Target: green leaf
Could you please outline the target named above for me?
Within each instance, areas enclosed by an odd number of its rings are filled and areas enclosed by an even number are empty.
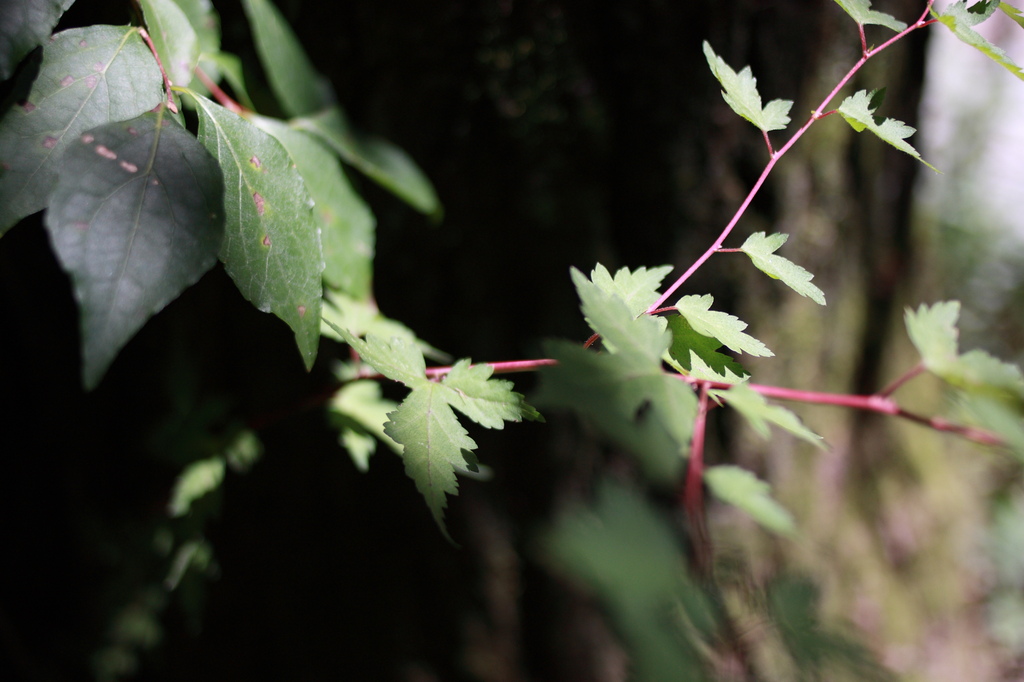
[[[345,162],[351,165],[420,212],[439,219],[443,209],[432,185],[423,172],[406,153],[386,140],[359,132],[352,128],[340,107],[333,106],[314,115],[297,119],[294,123],[299,128],[308,131],[323,140],[335,150]]]
[[[999,9],[1005,13],[1010,18],[1023,28],[1024,28],[1024,15],[1021,10],[1005,2],[999,2]]]
[[[795,291],[821,305],[825,305],[825,298],[823,292],[811,282],[813,275],[802,267],[774,253],[789,239],[787,234],[774,234],[767,237],[763,231],[749,236],[740,249],[749,256],[755,267],[775,279],[779,279]]]
[[[254,115],[250,120],[259,127],[274,136],[285,148],[303,178],[315,205],[313,213],[319,224],[325,261],[324,280],[328,285],[338,288],[355,298],[364,300],[370,298],[375,220],[367,205],[352,188],[334,154],[316,138],[305,132],[297,130],[278,120]]]
[[[869,92],[863,89],[851,96],[847,97],[839,107],[838,111],[857,133],[867,129],[884,141],[917,159],[933,170],[937,170],[932,165],[922,159],[919,154],[905,139],[914,133],[915,129],[896,119],[876,117],[875,113],[876,105],[872,102],[873,98],[878,91]]]
[[[689,295],[679,299],[675,306],[697,333],[715,338],[734,351],[747,353],[754,356],[770,357],[774,354],[763,343],[743,332],[748,325],[735,317],[726,313],[710,310],[710,307],[714,300],[711,295]]]
[[[665,329],[666,324],[663,318],[647,316],[635,317],[624,300],[617,295],[604,291],[596,284],[590,281],[579,271],[573,268],[570,273],[582,302],[582,311],[592,329],[602,337],[603,342],[611,351],[622,354],[626,362],[640,368],[660,368],[662,354],[669,348],[670,336]]]
[[[786,535],[795,535],[795,527],[792,515],[775,500],[771,497],[769,484],[760,480],[752,473],[739,467],[730,465],[720,465],[707,468],[704,474],[704,480],[711,492],[721,500],[746,512],[756,521],[769,530]]]
[[[634,317],[641,315],[652,304],[658,299],[659,295],[657,291],[663,279],[673,268],[668,265],[649,269],[642,266],[633,272],[624,267],[619,269],[613,278],[608,270],[602,264],[597,264],[591,274],[591,281],[604,292],[616,295],[624,301]]]
[[[960,301],[938,302],[931,307],[921,304],[916,312],[908,308],[905,314],[905,321],[910,339],[920,354],[925,367],[935,372],[941,372],[958,359],[958,332],[956,325],[960,310]]]
[[[312,213],[312,202],[302,179],[284,148],[274,138],[225,108],[195,93],[189,92],[198,104],[199,139],[219,162],[225,181],[225,239],[220,255],[227,271],[245,298],[263,312],[272,312],[291,327],[307,368],[311,367],[316,356],[320,330],[323,264],[319,234]]]
[[[394,411],[399,405],[393,401],[382,398],[380,386],[377,381],[361,380],[347,383],[332,398],[329,405],[332,421],[339,428],[341,441],[358,469],[364,472],[368,470],[370,456],[375,450],[377,440],[381,441],[395,452],[401,454],[401,446],[389,437],[384,430],[384,425],[388,418],[388,413]]]
[[[165,70],[172,84],[185,86],[192,81],[194,69],[198,65],[200,52],[199,39],[187,16],[174,0],[139,0],[149,33]]]
[[[129,121],[107,124],[90,130],[68,145],[46,217],[46,225],[61,265],[70,274],[80,309],[84,383],[88,389],[96,385],[118,352],[152,315],[159,311],[214,265],[223,235],[223,187],[217,163],[192,135],[162,114],[148,113]]]
[[[745,382],[747,377],[737,375],[728,367],[724,367],[720,372],[713,369],[699,356],[691,350],[690,361],[691,366],[689,372],[690,376],[697,379],[712,381],[717,381],[732,384],[736,384]]]
[[[244,70],[240,58],[232,53],[218,52],[205,57],[214,64],[231,88],[234,96],[239,103],[250,110],[255,110],[255,106],[250,97],[245,83]],[[200,94],[204,92],[197,89]]]
[[[18,64],[29,52],[49,38],[52,30],[66,10],[73,4],[74,0],[0,0],[0,81],[10,78]]]
[[[835,0],[838,5],[860,25],[880,25],[899,32],[907,28],[907,24],[888,14],[872,10],[870,0]]]
[[[541,408],[572,410],[634,456],[650,480],[671,486],[678,479],[689,445],[693,421],[697,412],[697,401],[692,389],[683,381],[662,371],[659,362],[643,368],[622,354],[599,353],[581,348],[578,344],[558,341],[545,344],[545,354],[559,363],[541,369],[541,386],[533,401]]]
[[[171,500],[168,505],[168,514],[172,517],[180,517],[186,515],[194,502],[220,487],[225,471],[225,460],[219,456],[193,462],[178,476],[171,494]]]
[[[403,446],[402,456],[407,474],[414,480],[444,535],[451,541],[444,523],[444,510],[447,505],[446,496],[457,493],[456,471],[477,470],[477,461],[473,452],[477,446],[462,426],[452,410],[453,387],[428,382],[412,391],[393,413],[389,414],[390,419],[385,425],[385,433]]]
[[[706,40],[703,44],[704,53],[712,72],[723,88],[723,98],[735,112],[765,132],[784,129],[790,121],[788,114],[792,106],[793,101],[777,99],[762,107],[761,97],[756,88],[756,81],[749,66],[741,70],[738,74],[720,57],[715,54],[709,43]]]
[[[716,610],[708,596],[699,585],[690,582],[683,568],[686,564],[675,533],[670,524],[636,493],[613,483],[601,482],[593,507],[570,508],[542,537],[542,550],[554,566],[592,591],[601,601],[624,640],[630,659],[630,679],[640,681],[670,680],[688,682],[708,680],[704,670],[705,659],[697,649],[713,639],[718,628]]]
[[[336,328],[336,332],[344,338],[366,363],[388,378],[401,382],[413,390],[397,408],[388,414],[389,420],[384,426],[385,434],[402,446],[401,454],[406,472],[415,482],[445,537],[451,540],[444,523],[444,512],[449,494],[457,494],[456,472],[477,471],[476,444],[461,425],[452,408],[485,427],[502,429],[505,421],[540,420],[540,415],[517,393],[513,392],[511,382],[491,379],[492,369],[486,365],[473,367],[468,360],[459,361],[439,383],[426,378],[424,358],[416,346],[398,337],[385,341],[372,335],[363,340],[344,329]]]
[[[385,316],[380,312],[372,298],[367,300],[359,300],[338,292],[329,292],[323,306],[323,334],[340,341],[346,340],[335,329],[340,328],[346,330],[356,337],[364,337],[371,334],[384,339],[399,337],[408,343],[415,344],[425,356],[440,363],[449,363],[453,360],[449,355],[435,348],[417,337],[413,331],[401,323]]]
[[[721,375],[728,372],[737,377],[748,374],[739,363],[729,356],[716,352],[722,345],[718,339],[695,332],[685,317],[680,315],[666,318],[672,337],[672,344],[669,350],[670,362],[681,371],[691,372],[693,365],[691,358],[695,355],[717,374]]]
[[[965,0],[960,0],[947,6],[941,15],[937,15],[938,21],[947,26],[958,39],[976,49],[1005,68],[1016,77],[1024,80],[1024,72],[1003,49],[991,43],[971,28],[987,19],[1003,4],[995,0],[983,0],[968,7]],[[1021,23],[1019,10],[1009,7],[1005,12],[1015,20]]]
[[[45,46],[40,71],[26,100],[10,108],[0,122],[0,235],[24,217],[44,208],[57,177],[66,147],[87,130],[109,122],[130,119],[152,109],[163,100],[162,78],[154,59],[134,27],[93,26],[60,32]]]
[[[709,393],[735,409],[746,418],[753,429],[766,439],[769,435],[769,424],[773,424],[818,447],[825,448],[822,437],[805,427],[794,413],[784,407],[769,404],[762,395],[745,385],[737,385],[725,390],[713,390]]]
[[[290,116],[302,116],[312,114],[333,104],[334,97],[330,84],[316,71],[294,33],[279,11],[270,0],[243,0],[243,6],[253,31],[256,48],[271,87],[284,111]]]

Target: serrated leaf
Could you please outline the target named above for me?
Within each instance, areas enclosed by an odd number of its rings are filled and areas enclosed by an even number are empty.
[[[933,371],[940,372],[951,364],[955,362],[958,356],[958,339],[959,333],[956,327],[961,304],[957,301],[938,302],[930,307],[924,304],[920,305],[916,312],[908,308],[904,314],[909,337],[921,356],[924,366]]]
[[[971,28],[987,19],[1003,4],[995,0],[983,0],[968,7],[966,0],[960,0],[951,4],[937,17],[940,22],[949,28],[958,39],[971,46],[1005,68],[1016,77],[1024,80],[1024,72],[1003,49],[993,44]],[[1017,14],[1003,10],[1021,24],[1019,11],[1011,7]]]
[[[597,285],[589,280],[579,271],[573,268],[571,275],[582,303],[581,308],[588,323],[595,332],[601,335],[604,344],[613,352],[622,354],[626,361],[637,367],[645,368],[660,367],[662,354],[668,349],[671,338],[667,331],[664,319],[644,315],[636,319],[624,300],[617,295],[604,291]]]
[[[825,298],[823,292],[811,282],[814,276],[802,267],[774,253],[788,240],[788,235],[778,233],[767,237],[763,231],[749,236],[740,249],[749,256],[755,267],[775,279],[779,279],[795,291],[821,305],[825,305]]]
[[[704,474],[704,480],[711,492],[722,501],[732,505],[748,513],[753,519],[766,528],[780,534],[791,535],[795,534],[795,525],[792,515],[770,495],[770,485],[758,479],[753,473],[734,465],[719,465],[707,468]]]
[[[0,0],[0,81],[10,78],[18,64],[29,52],[49,38],[52,30],[66,10],[73,4],[74,0]]]
[[[172,84],[185,86],[190,83],[199,60],[200,49],[197,35],[184,11],[172,0],[139,0],[149,33],[166,72]]]
[[[743,367],[732,358],[716,351],[723,345],[718,339],[697,333],[683,315],[666,317],[672,337],[672,343],[668,352],[672,363],[681,371],[689,372],[693,369],[692,354],[696,356],[718,375],[724,375],[725,371],[737,377],[747,374]]]
[[[366,380],[348,382],[332,397],[329,407],[333,423],[338,427],[341,441],[358,469],[363,472],[368,471],[369,457],[375,452],[377,440],[381,441],[399,455],[402,447],[384,432],[384,425],[388,418],[388,414],[397,408],[398,404],[393,401],[382,398],[379,382]]]
[[[699,356],[691,350],[689,375],[694,378],[710,381],[715,381],[733,384],[743,383],[746,379],[746,375],[742,376],[733,373],[728,367],[724,367],[720,372],[713,369]]]
[[[1019,9],[1005,2],[999,2],[999,9],[1005,13],[1010,18],[1023,28],[1024,28],[1024,13]]]
[[[888,14],[872,10],[870,0],[834,0],[838,5],[860,25],[880,25],[899,32],[907,28],[907,24]]]
[[[189,92],[198,104],[199,139],[219,162],[225,181],[225,239],[220,255],[227,271],[244,297],[263,312],[272,312],[291,327],[307,368],[311,367],[316,356],[320,330],[323,263],[319,235],[312,213],[313,203],[300,176],[287,153],[277,140],[227,109],[195,93]]]
[[[748,325],[736,317],[722,312],[709,310],[714,300],[711,295],[689,295],[679,299],[675,306],[697,333],[716,338],[724,345],[736,352],[744,352],[754,356],[770,357],[774,354],[761,342],[742,331]]]
[[[219,487],[223,479],[225,471],[225,460],[219,456],[197,461],[189,464],[178,477],[175,483],[168,506],[168,514],[172,517],[180,517],[187,514],[193,503]]]
[[[958,401],[961,408],[976,424],[998,435],[1003,440],[1007,447],[1020,461],[1024,461],[1024,419],[1019,405],[1015,406],[987,395],[964,393],[958,396]]]
[[[329,292],[323,306],[323,334],[340,341],[345,340],[335,329],[340,328],[346,330],[353,336],[364,337],[371,334],[384,339],[399,337],[408,343],[413,344],[427,357],[440,363],[451,363],[452,357],[418,338],[414,332],[405,325],[382,314],[373,300],[359,300],[338,292]]]
[[[462,359],[456,363],[442,381],[441,386],[452,391],[445,397],[448,403],[475,422],[487,428],[502,429],[505,421],[518,422],[525,418],[534,421],[543,421],[539,413],[524,401],[524,397],[512,390],[513,382],[505,380],[492,379],[493,369],[487,365],[471,365],[469,359]]]
[[[92,129],[68,145],[45,220],[54,248],[64,270],[70,274],[80,310],[84,384],[89,389],[97,384],[118,352],[152,315],[159,311],[214,265],[223,235],[223,186],[216,162],[191,134],[159,113],[148,113],[129,121],[108,124]]]
[[[334,154],[312,135],[295,129],[276,119],[252,116],[252,122],[275,137],[285,148],[303,179],[315,204],[313,213],[319,224],[325,264],[323,276],[326,283],[339,289],[357,299],[368,299],[370,295],[374,241],[375,220],[367,205],[352,188]]]
[[[163,100],[162,78],[155,61],[134,27],[93,26],[60,32],[45,46],[39,73],[26,100],[9,108],[0,123],[0,235],[23,217],[43,209],[56,180],[65,148],[87,130],[109,122],[131,119],[153,108]]]
[[[617,295],[624,301],[634,317],[644,313],[650,305],[656,301],[659,295],[657,290],[664,278],[673,268],[669,265],[652,268],[641,267],[633,271],[624,267],[619,269],[613,278],[609,271],[602,264],[597,264],[591,274],[591,281],[606,293]]]
[[[297,119],[294,123],[299,128],[308,131],[323,140],[335,150],[345,162],[351,165],[420,212],[439,219],[443,209],[432,185],[424,173],[406,153],[386,140],[356,131],[350,124],[340,107],[333,106],[313,115]]]
[[[756,87],[756,81],[748,65],[737,74],[722,58],[715,54],[709,43],[705,40],[703,50],[712,72],[723,88],[723,98],[735,112],[765,132],[784,129],[790,121],[788,114],[794,102],[787,100],[774,100],[764,107]]]
[[[559,364],[541,368],[541,386],[533,401],[541,408],[570,409],[635,456],[650,480],[670,485],[677,480],[689,447],[692,426],[697,410],[697,400],[692,390],[685,382],[664,373],[657,364],[641,370],[621,354],[597,353],[568,342],[551,342],[545,345],[545,353]]]
[[[769,404],[762,395],[745,385],[737,385],[725,390],[712,390],[712,394],[732,407],[745,417],[753,429],[766,439],[769,435],[769,424],[773,424],[806,441],[821,448],[825,447],[822,438],[806,427],[793,412],[780,406]]]
[[[410,388],[419,388],[431,383],[426,376],[426,367],[423,355],[414,344],[400,337],[393,337],[387,340],[369,334],[364,341],[347,330],[340,328],[334,329],[356,352],[364,362],[386,377],[404,384]]]
[[[630,678],[640,681],[663,680],[694,682],[705,680],[702,654],[697,651],[700,642],[710,640],[718,630],[718,611],[700,586],[690,582],[681,567],[686,563],[671,525],[645,500],[635,492],[610,482],[601,482],[593,505],[568,509],[542,537],[542,550],[558,569],[594,592],[601,600],[625,642],[630,658]],[[675,611],[686,624],[686,636],[681,635],[677,620],[666,616]]]
[[[910,155],[934,170],[934,166],[923,160],[918,152],[904,140],[914,133],[915,129],[896,119],[876,117],[872,105],[873,92],[862,90],[851,96],[847,97],[839,107],[838,111],[857,133],[867,129],[878,137],[901,151]]]
[[[334,97],[330,84],[316,71],[294,33],[279,11],[270,0],[243,0],[243,6],[253,32],[255,45],[270,85],[284,111],[290,116],[302,116],[312,114],[333,104]]]

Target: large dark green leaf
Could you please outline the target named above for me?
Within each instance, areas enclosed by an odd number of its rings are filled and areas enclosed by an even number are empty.
[[[311,114],[334,104],[334,96],[330,85],[314,68],[299,41],[271,0],[243,0],[243,5],[253,31],[256,48],[270,84],[283,110],[290,116],[301,116]]]
[[[12,75],[17,64],[33,49],[44,42],[65,11],[73,4],[74,0],[0,0],[0,81],[8,79]]]
[[[46,216],[46,225],[61,265],[70,274],[80,309],[84,382],[88,389],[96,385],[123,345],[154,315],[214,265],[223,234],[223,186],[216,162],[191,134],[162,114],[147,113],[130,121],[106,124],[82,134],[69,144]]]
[[[274,313],[291,327],[307,368],[311,366],[316,356],[319,337],[322,295],[321,276],[324,267],[318,228],[312,214],[313,203],[302,179],[285,150],[275,138],[220,105],[193,93],[199,117],[199,139],[219,162],[224,177],[225,193],[225,237],[220,256],[228,272],[243,295],[261,311]]]
[[[263,117],[253,117],[252,121],[259,127],[274,136],[285,148],[302,176],[315,203],[314,214],[319,223],[325,263],[324,281],[359,300],[367,300],[370,295],[374,241],[375,220],[367,205],[351,186],[334,154],[319,140],[307,133],[293,128],[282,121]]]
[[[45,48],[39,74],[25,102],[11,107],[0,122],[0,235],[23,217],[45,208],[67,145],[75,141],[85,131],[105,123],[130,119],[154,108],[163,99],[162,78],[154,59],[134,27],[94,26],[60,32]]]
[[[432,185],[423,172],[405,152],[384,139],[359,132],[351,126],[342,110],[336,105],[314,115],[296,120],[295,124],[319,137],[329,144],[344,160],[422,213],[439,218],[442,208]]]

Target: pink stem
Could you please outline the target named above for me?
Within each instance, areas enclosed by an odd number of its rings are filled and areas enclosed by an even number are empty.
[[[929,0],[924,13],[918,21],[879,46],[870,50],[865,49],[862,56],[814,111],[809,119],[790,139],[785,145],[772,155],[766,166],[744,200],[712,246],[699,257],[648,309],[648,313],[658,308],[716,252],[720,250],[725,240],[743,215],[758,192],[776,163],[808,129],[816,121],[826,115],[823,111],[839,92],[869,59],[913,31],[934,22],[926,20],[933,1]]]

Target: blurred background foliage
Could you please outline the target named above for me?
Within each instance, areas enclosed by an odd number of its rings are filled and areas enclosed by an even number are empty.
[[[768,535],[734,509],[711,504],[712,574],[664,571],[686,563],[687,542],[676,502],[641,488],[629,459],[562,414],[499,432],[473,431],[493,480],[464,482],[447,515],[461,551],[444,542],[397,458],[382,450],[361,474],[339,445],[321,404],[332,387],[331,362],[347,351],[327,340],[311,374],[304,373],[286,327],[246,305],[219,267],[153,319],[123,352],[98,390],[85,396],[78,385],[77,320],[68,282],[57,267],[36,215],[0,239],[1,506],[5,575],[0,587],[0,678],[22,680],[527,680],[786,679],[1018,680],[1024,647],[1020,463],[907,424],[832,408],[797,408],[832,447],[821,453],[777,432],[765,443],[724,415],[711,420],[708,456],[713,463],[739,463],[768,480],[801,529],[795,541]],[[700,53],[705,39],[733,66],[752,65],[764,99],[791,98],[799,121],[860,55],[855,26],[830,0],[741,0],[729,3],[615,2],[596,7],[578,0],[494,0],[315,3],[285,0],[278,3],[355,123],[407,149],[434,182],[446,210],[437,226],[374,186],[353,177],[378,218],[375,294],[382,310],[446,352],[485,361],[538,357],[542,338],[586,338],[568,267],[688,265],[717,235],[767,160],[759,133],[727,109]],[[789,232],[788,257],[812,270],[830,303],[823,311],[726,255],[712,260],[686,286],[745,319],[778,357],[748,365],[759,383],[869,394],[915,362],[902,328],[903,307],[955,295],[974,313],[963,341],[1020,360],[1020,270],[978,185],[959,175],[989,130],[957,121],[951,159],[931,159],[947,173],[915,204],[921,164],[837,121],[825,120],[784,159],[739,229]],[[889,88],[884,114],[927,129],[918,112],[926,73],[927,31],[920,31],[871,62],[854,85]],[[268,101],[241,8],[218,1],[226,49],[242,56],[257,105]],[[60,26],[127,21],[127,3],[75,4]],[[923,379],[899,394],[920,413],[946,413],[941,391]],[[917,0],[892,0],[875,6],[908,21],[922,10]],[[516,386],[529,396],[534,380],[524,375]],[[186,486],[177,476],[197,461]]]

